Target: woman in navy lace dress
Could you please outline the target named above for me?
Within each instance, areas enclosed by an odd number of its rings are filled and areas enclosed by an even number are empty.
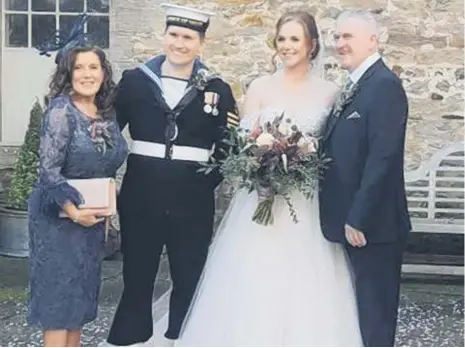
[[[60,58],[50,86],[50,101],[42,122],[40,145],[40,175],[29,202],[30,266],[30,284],[29,323],[40,327],[44,332],[44,346],[79,346],[82,326],[96,318],[100,287],[101,257],[104,240],[104,220],[93,211],[77,208],[81,201],[79,193],[67,183],[66,179],[114,177],[127,156],[127,145],[118,128],[112,106],[113,83],[111,67],[101,49],[88,47],[72,48]],[[63,209],[71,218],[60,218],[59,213]]]

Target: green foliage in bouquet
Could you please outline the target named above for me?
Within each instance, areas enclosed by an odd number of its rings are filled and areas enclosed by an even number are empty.
[[[14,169],[12,181],[7,193],[7,203],[9,208],[26,211],[27,209],[27,201],[31,193],[38,176],[39,153],[40,133],[40,127],[43,114],[43,110],[38,100],[36,100],[30,113],[30,117],[28,126],[23,143],[20,149],[18,158]]]
[[[282,196],[288,205],[293,222],[298,223],[297,215],[291,200],[292,191],[298,191],[308,199],[317,191],[319,181],[330,160],[321,150],[318,144],[318,139],[314,138],[308,134],[304,135],[301,130],[282,114],[263,126],[257,126],[251,131],[239,128],[228,129],[229,137],[224,140],[229,149],[222,160],[202,165],[200,170],[208,174],[214,168],[219,168],[225,180],[237,189],[247,188],[249,192],[256,191],[258,195],[259,203],[251,220],[263,225],[268,225],[273,223],[272,209],[276,196]]]

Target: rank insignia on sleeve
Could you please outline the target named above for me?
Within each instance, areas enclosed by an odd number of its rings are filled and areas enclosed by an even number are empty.
[[[237,115],[231,112],[227,112],[227,123],[228,127],[236,127],[239,125],[240,121],[240,117]]]

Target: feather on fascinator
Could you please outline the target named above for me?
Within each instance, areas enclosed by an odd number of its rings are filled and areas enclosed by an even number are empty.
[[[61,59],[65,54],[65,53],[72,48],[85,45],[87,43],[87,39],[85,31],[85,25],[89,17],[89,16],[85,13],[78,16],[72,28],[68,33],[64,33],[59,30],[57,30],[43,43],[35,47],[41,52],[38,54],[49,57],[51,56],[50,52],[58,51],[55,59],[55,63],[58,64]]]

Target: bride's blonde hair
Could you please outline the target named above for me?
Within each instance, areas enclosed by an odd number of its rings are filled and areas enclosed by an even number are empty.
[[[311,52],[309,59],[309,62],[313,61],[318,55],[320,51],[319,34],[315,19],[313,15],[306,11],[291,11],[285,13],[281,16],[276,24],[275,33],[273,40],[273,46],[275,50],[277,50],[277,46],[276,42],[280,31],[283,25],[289,22],[294,21],[298,23],[303,27],[305,36]],[[278,52],[276,51],[272,58],[272,63],[275,71],[277,70],[276,59]],[[312,40],[317,41],[314,48],[312,44]]]

